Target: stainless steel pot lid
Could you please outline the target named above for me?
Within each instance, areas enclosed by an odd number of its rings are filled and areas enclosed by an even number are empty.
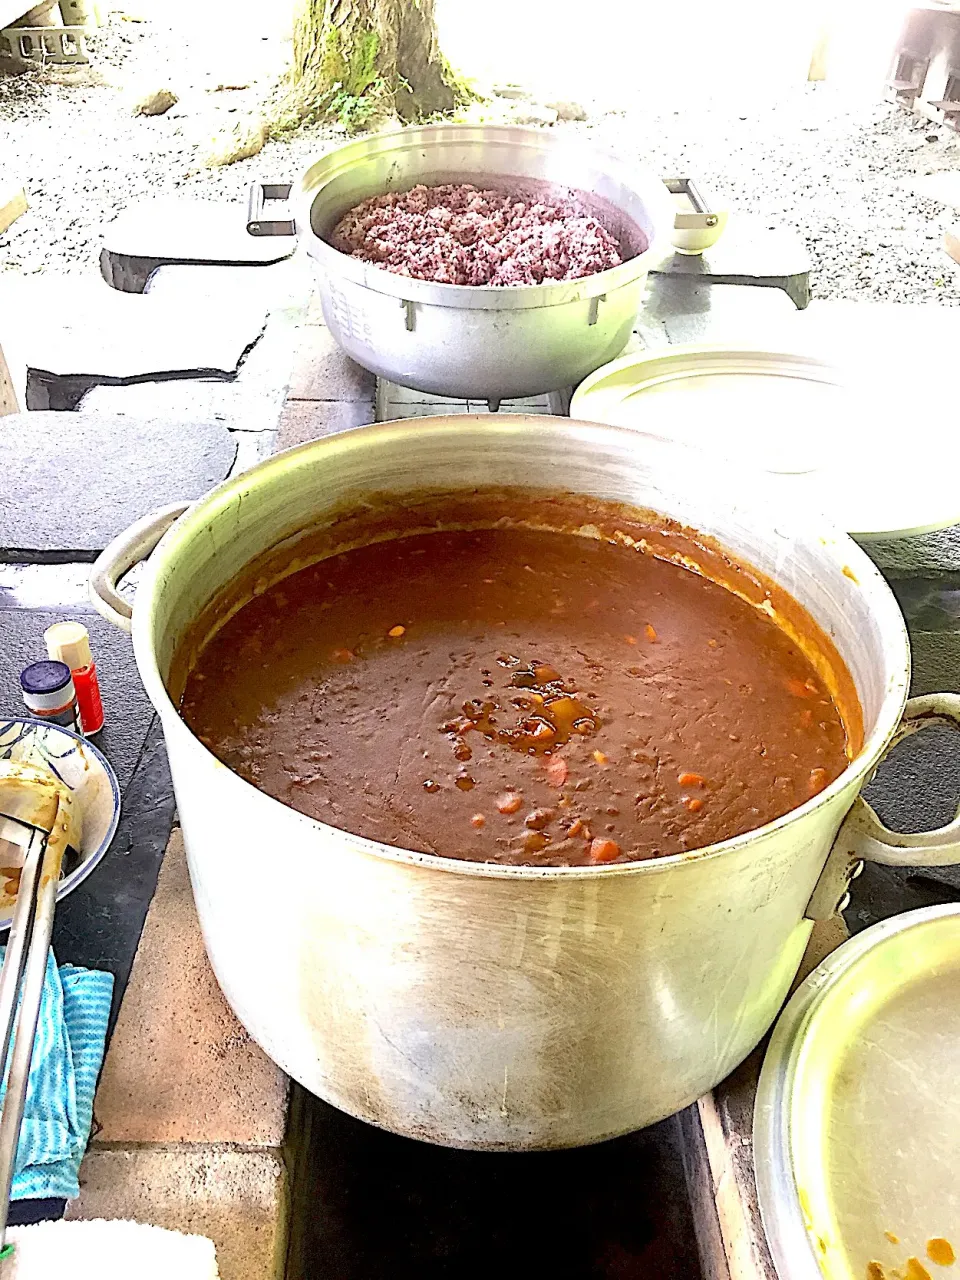
[[[764,472],[765,484],[782,489],[786,499],[823,511],[833,523],[862,540],[926,533],[960,522],[960,488],[955,479],[960,462],[960,437],[947,406],[939,410],[936,395],[920,394],[891,358],[889,375],[878,375],[876,362],[836,366],[815,356],[718,345],[687,345],[623,357],[602,367],[580,384],[572,399],[571,417],[637,428],[715,453],[730,463]]]
[[[960,1274],[950,1261],[960,1250],[960,903],[908,912],[865,930],[829,956],[798,989],[778,1021],[761,1071],[754,1120],[756,1176],[764,1226],[780,1280],[923,1280]]]

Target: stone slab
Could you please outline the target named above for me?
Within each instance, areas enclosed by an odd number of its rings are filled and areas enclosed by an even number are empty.
[[[783,292],[771,289],[749,289],[727,284],[707,284],[698,277],[651,275],[640,316],[642,323],[641,336],[645,346],[662,347],[657,330],[661,327],[669,344],[705,342],[753,343],[768,349],[781,333],[785,335],[791,331],[798,311]]]
[[[272,264],[289,257],[298,245],[296,236],[267,237],[250,235],[246,230],[247,210],[245,203],[200,200],[166,196],[136,201],[120,213],[104,230],[101,270],[105,280],[115,288],[139,293],[155,267],[168,264],[216,264],[253,267]],[[271,202],[270,211],[282,209]]]
[[[951,822],[960,805],[960,737],[953,727],[933,726],[899,744],[881,766],[863,793],[886,825],[895,831],[924,831]],[[851,932],[857,932],[891,915],[918,907],[960,900],[960,866],[900,868],[866,864],[863,873],[851,885],[851,903],[844,915]],[[960,674],[955,667],[951,673],[938,673],[938,689],[957,690]]]
[[[809,301],[809,275],[812,264],[803,237],[791,228],[770,225],[765,220],[740,213],[732,213],[725,229],[717,243],[700,255],[674,254],[654,268],[652,274],[697,277],[708,283],[774,287],[785,291],[798,308],[804,308]]]
[[[275,448],[276,452],[339,432],[370,423],[375,420],[375,410],[372,403],[357,401],[340,402],[334,401],[288,401],[281,416]]]
[[[125,418],[91,414],[46,412],[0,417],[0,445],[8,475],[16,481],[0,490],[0,559],[20,561],[54,557],[64,560],[93,559],[115,535],[148,511],[177,501],[196,499],[229,474],[237,448],[225,426],[214,423],[195,422],[187,432],[166,420]]]
[[[171,1149],[90,1149],[80,1169],[81,1196],[68,1207],[68,1219],[124,1218],[206,1236],[215,1243],[221,1280],[282,1280],[287,1244],[287,1191],[285,1171],[278,1153],[189,1146]]]
[[[175,307],[185,307],[199,297],[209,300],[219,300],[225,304],[233,302],[242,308],[255,305],[273,315],[284,310],[299,320],[305,310],[310,281],[309,266],[304,260],[299,259],[269,265],[253,271],[246,267],[172,264],[162,266],[151,277],[144,291],[152,304],[161,303]]]
[[[170,379],[121,386],[99,385],[87,390],[80,404],[82,411],[176,420],[187,428],[197,420],[222,422],[233,430],[275,432],[289,380],[298,323],[306,306],[307,277],[290,262],[256,271],[252,277],[245,268],[163,267],[150,282],[150,296],[190,297],[192,292],[215,288],[225,296],[230,289],[256,289],[269,314],[262,336],[244,356],[234,379]],[[219,284],[221,276],[233,283]]]
[[[107,382],[192,374],[232,376],[244,352],[256,341],[264,326],[267,310],[258,298],[238,299],[235,294],[198,294],[187,307],[178,299],[123,294],[100,281],[68,276],[14,276],[9,273],[0,282],[0,314],[17,316],[19,344],[28,368],[52,377],[86,377]]]
[[[891,371],[914,376],[927,384],[938,372],[942,363],[946,365],[947,382],[953,371],[954,354],[960,337],[960,306],[842,299],[814,299],[805,311],[795,315],[789,332],[804,349],[843,362],[855,359],[859,362],[873,360],[877,369],[889,377]],[[918,404],[918,419],[941,408],[934,402]]]
[[[945,573],[960,573],[960,526],[952,526],[944,530],[926,534],[894,539],[876,539],[864,544],[864,548],[878,567],[892,578],[913,578],[922,577],[936,579]],[[911,428],[915,448],[920,446],[915,431]]]
[[[112,1041],[104,1065],[95,1101],[99,1143],[230,1143],[278,1149],[284,1140],[288,1082],[282,1071],[255,1045],[228,1006],[207,959],[188,875],[182,836],[176,829],[168,846]]]

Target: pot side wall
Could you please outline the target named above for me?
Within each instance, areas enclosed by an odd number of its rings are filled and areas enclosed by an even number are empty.
[[[539,1149],[587,1144],[645,1126],[683,1107],[724,1078],[758,1042],[774,1018],[796,972],[811,929],[802,915],[855,786],[785,827],[719,856],[593,874],[547,878],[492,877],[392,860],[368,851],[364,841],[318,824],[260,794],[213,759],[178,720],[165,726],[191,877],[208,954],[224,992],[241,1021],[269,1055],[313,1093],[363,1120],[411,1137],[475,1149]]]

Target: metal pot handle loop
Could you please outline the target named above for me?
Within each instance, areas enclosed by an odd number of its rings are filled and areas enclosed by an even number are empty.
[[[949,824],[929,831],[914,833],[893,832],[883,824],[871,806],[860,797],[848,815],[840,831],[846,843],[854,847],[858,857],[868,861],[889,865],[930,866],[960,864],[960,810]],[[899,742],[926,727],[936,724],[951,724],[960,728],[960,695],[952,693],[935,693],[911,699],[907,703],[901,722],[888,747],[887,752]]]
[[[134,565],[147,558],[170,527],[189,507],[191,503],[179,503],[155,511],[145,516],[114,538],[98,557],[91,569],[89,580],[89,592],[92,603],[102,616],[119,628],[128,632],[131,630],[132,606],[120,593],[118,587],[119,581]]]
[[[292,236],[296,234],[296,225],[293,219],[276,219],[265,217],[265,205],[269,202],[285,202],[289,200],[293,184],[285,183],[267,183],[256,181],[249,186],[246,229],[250,235],[259,237],[276,236]]]
[[[895,832],[886,827],[867,801],[858,796],[841,826],[827,862],[805,912],[806,918],[814,920],[826,919],[844,907],[849,883],[862,870],[863,861],[895,866],[938,866],[960,864],[960,810],[950,823],[929,831],[910,833]],[[911,699],[907,702],[902,719],[884,754],[906,738],[926,727],[936,724],[952,724],[960,728],[960,695],[952,693],[934,693]]]

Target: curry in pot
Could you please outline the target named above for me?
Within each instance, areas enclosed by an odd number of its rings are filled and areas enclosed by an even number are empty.
[[[556,866],[620,863],[683,853],[753,830],[806,802],[834,781],[859,746],[859,713],[848,674],[830,641],[795,601],[698,535],[662,520],[574,499],[556,499],[550,512],[515,497],[490,498],[486,517],[422,507],[397,518],[394,536],[384,539],[382,516],[373,540],[329,555],[252,591],[237,608],[238,588],[210,612],[184,682],[181,715],[210,750],[248,782],[301,812],[355,834],[413,851],[479,862]]]

